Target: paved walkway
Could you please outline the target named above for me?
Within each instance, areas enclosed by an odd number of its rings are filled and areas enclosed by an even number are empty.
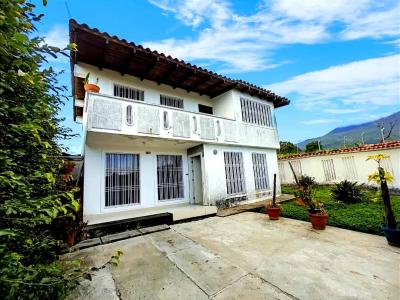
[[[74,254],[74,257],[84,257],[84,261],[90,266],[100,266],[106,262],[115,251],[121,249],[124,253],[118,267],[106,267],[97,272],[91,281],[85,281],[70,295],[70,299],[305,299],[400,299],[400,249],[387,245],[385,238],[331,227],[324,231],[313,231],[309,223],[285,218],[275,222],[270,221],[262,214],[248,212],[223,218],[215,217],[193,222],[174,225],[168,230],[83,250]]]

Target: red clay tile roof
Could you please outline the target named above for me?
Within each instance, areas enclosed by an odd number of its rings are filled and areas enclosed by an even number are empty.
[[[172,86],[199,93],[201,95],[207,95],[212,98],[232,89],[235,89],[260,98],[273,102],[275,107],[279,107],[284,106],[290,103],[288,99],[275,94],[269,90],[262,88],[241,80],[235,80],[221,75],[200,67],[152,50],[117,37],[90,27],[85,24],[78,24],[74,19],[69,20],[70,34],[70,42],[77,44],[78,51],[71,53],[71,68],[73,72],[74,63],[81,62],[117,71],[122,74],[129,74],[141,78]]]
[[[359,147],[355,147],[347,148],[332,150],[326,150],[315,152],[292,154],[284,156],[278,158],[278,160],[285,160],[310,157],[319,156],[331,155],[347,153],[357,152],[376,151],[386,149],[400,148],[400,140],[392,141],[384,143],[364,145]]]

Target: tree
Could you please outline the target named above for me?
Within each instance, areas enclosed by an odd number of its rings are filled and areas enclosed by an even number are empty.
[[[396,119],[395,121],[389,122],[388,127],[389,128],[385,128],[385,121],[384,119],[381,121],[377,122],[377,127],[379,128],[380,134],[380,143],[384,143],[386,139],[389,139],[398,120]],[[387,132],[385,136],[385,133],[385,129],[387,129]]]
[[[322,146],[321,146],[319,141],[313,141],[311,142],[307,144],[306,143],[305,150],[307,152],[315,152],[321,149],[321,150],[323,149]]]
[[[22,0],[0,0],[0,224],[0,293],[3,299],[57,299],[65,296],[75,277],[75,265],[57,260],[63,243],[57,237],[53,224],[68,218],[73,218],[79,206],[78,202],[74,199],[72,191],[67,190],[61,176],[63,163],[60,157],[61,149],[55,141],[70,137],[70,132],[61,126],[57,115],[64,99],[65,87],[60,86],[57,81],[57,75],[50,67],[46,67],[46,57],[66,54],[66,49],[62,50],[45,44],[43,39],[34,37],[35,31],[34,24],[43,17],[34,13],[34,4]]]
[[[288,141],[281,141],[280,143],[280,147],[279,154],[286,154],[297,153],[298,151],[298,150],[297,146],[292,143]]]

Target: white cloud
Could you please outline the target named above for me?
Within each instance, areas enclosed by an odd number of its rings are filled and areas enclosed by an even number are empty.
[[[340,108],[333,108],[329,109],[324,109],[323,111],[327,113],[336,114],[349,114],[353,113],[362,112],[366,110],[367,109],[361,108],[353,108],[348,109]]]
[[[51,28],[48,32],[44,34],[44,37],[45,43],[51,46],[57,47],[61,49],[66,48],[69,43],[69,35],[68,30],[65,26],[59,25],[55,25],[55,26]]]
[[[180,39],[169,39],[158,41],[144,41],[145,46],[162,51],[173,56],[188,60],[211,64],[217,62],[222,63],[224,71],[231,72],[262,70],[280,65],[280,62],[272,62],[271,57],[278,48],[290,44],[312,44],[335,40],[349,40],[367,37],[376,38],[388,37],[399,38],[398,21],[399,4],[394,0],[375,1],[369,0],[350,1],[346,0],[265,0],[257,7],[257,11],[250,15],[240,15],[234,12],[228,0],[223,1],[203,0],[148,0],[153,4],[168,13],[172,14],[185,25],[190,26],[197,35],[193,37]]]
[[[296,99],[295,104],[299,109],[320,110],[326,110],[331,109],[331,113],[335,113],[335,109],[339,105],[345,109],[349,110],[355,107],[364,108],[373,106],[377,107],[393,105],[398,105],[400,102],[400,92],[399,88],[400,74],[400,55],[393,55],[384,57],[369,59],[331,67],[323,70],[311,72],[296,76],[288,80],[266,86],[269,89],[279,94],[287,96],[291,98]]]
[[[311,125],[326,124],[339,122],[339,120],[335,119],[316,119],[312,120],[303,121],[300,123],[307,125]]]

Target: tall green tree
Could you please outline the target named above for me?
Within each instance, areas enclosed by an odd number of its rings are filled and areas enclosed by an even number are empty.
[[[67,54],[62,50],[45,44],[44,40],[35,36],[35,24],[42,16],[35,13],[34,4],[21,0],[0,0],[0,294],[3,299],[58,299],[66,295],[74,270],[72,266],[68,267],[57,259],[63,242],[58,240],[52,224],[66,218],[72,218],[79,205],[73,196],[72,192],[65,189],[60,174],[63,164],[60,158],[61,150],[55,140],[69,137],[69,131],[60,125],[60,120],[57,116],[64,99],[65,87],[60,86],[57,81],[57,74],[50,68],[46,66],[46,57]]]
[[[299,150],[296,145],[288,141],[281,141],[280,143],[280,147],[279,154],[288,154],[297,153]]]
[[[323,149],[322,145],[320,145],[318,141],[313,141],[306,144],[305,149],[306,152],[315,152],[319,150],[322,150]]]

